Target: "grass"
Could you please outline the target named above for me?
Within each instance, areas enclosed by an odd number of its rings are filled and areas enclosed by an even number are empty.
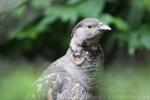
[[[103,94],[107,100],[150,100],[150,75],[149,71],[150,71],[149,67],[145,67],[141,66],[137,68],[138,67],[128,66],[123,66],[122,64],[122,67],[113,69],[113,66],[112,69],[106,70],[106,72],[103,77],[102,86],[100,87],[102,87],[100,91],[103,91]],[[123,69],[120,69],[121,68]]]
[[[2,100],[26,100],[27,98],[28,93],[30,93],[31,87],[32,82],[33,84],[33,79],[34,81],[36,77],[33,72],[33,71],[25,69],[20,69],[22,70],[17,70],[9,73],[5,73],[5,77],[3,74],[3,77],[0,77],[1,82],[0,83],[1,88],[0,89],[0,96]]]
[[[150,74],[150,72],[149,74],[150,69],[148,65],[139,65],[138,67],[135,65],[130,66],[120,65],[113,65],[113,66],[109,68],[104,71],[104,74],[102,79],[98,80],[100,84],[99,85],[99,89],[103,95],[104,98],[106,98],[106,100],[150,100],[150,77],[149,79]],[[1,73],[0,80],[0,94],[1,100],[27,100],[27,96],[30,92],[32,88],[31,89],[31,84],[35,81],[40,74],[38,73],[41,73],[41,68],[40,71],[34,69],[38,69],[39,68],[25,67],[21,67],[21,68],[13,70],[12,69],[9,71],[3,71],[3,73]]]

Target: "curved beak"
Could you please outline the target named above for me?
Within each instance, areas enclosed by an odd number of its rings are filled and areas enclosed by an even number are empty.
[[[103,24],[99,24],[98,27],[99,30],[102,31],[108,31],[113,30],[107,25]]]

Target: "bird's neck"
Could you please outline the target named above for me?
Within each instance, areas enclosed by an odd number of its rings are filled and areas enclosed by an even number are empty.
[[[83,76],[83,78],[85,74],[86,79],[82,81],[81,79],[81,83],[86,83],[87,84],[92,85],[92,81],[96,79],[95,78],[96,72],[99,72],[101,70],[103,62],[101,58],[101,56],[104,56],[100,54],[102,53],[103,55],[102,50],[99,44],[96,45],[86,46],[82,46],[76,45],[72,47],[72,45],[70,45],[70,46],[67,53],[68,56],[66,57],[71,57],[68,59],[72,61],[71,62],[75,65],[73,68],[73,69],[77,70],[77,74],[78,72],[81,73],[79,74],[84,73],[83,75],[80,76]]]
[[[84,40],[81,38],[82,39],[72,38],[70,44],[70,48],[74,51],[79,52],[86,49],[96,47],[98,47],[99,43],[98,45],[98,40],[95,40],[91,41],[93,40],[89,41]]]
[[[87,71],[95,69],[94,70],[97,68],[93,66],[97,66],[99,63],[99,59],[101,59],[101,54],[103,57],[102,53],[103,55],[103,52],[100,45],[99,45],[98,41],[95,40],[91,42],[92,41],[87,41],[80,39],[78,39],[78,42],[76,38],[73,38],[70,43],[70,46],[68,50],[67,54],[69,54],[71,58],[71,61],[77,66],[81,68],[83,68],[83,70],[87,70]]]
[[[96,63],[96,59],[99,59],[99,56],[102,50],[101,49],[100,45],[97,43],[93,44],[89,44],[84,41],[80,44],[77,44],[73,42],[70,43],[70,46],[68,50],[67,54],[71,55],[71,60],[72,58],[73,63],[79,67],[84,67],[84,65],[87,66],[84,64],[93,65],[94,60]],[[91,69],[89,68],[83,68],[86,69]],[[91,68],[92,70],[92,67]]]

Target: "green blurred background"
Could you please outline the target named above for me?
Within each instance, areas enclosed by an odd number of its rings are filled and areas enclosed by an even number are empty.
[[[39,76],[43,71],[51,62],[64,55],[68,47],[70,39],[70,34],[73,28],[77,22],[84,18],[91,17],[95,17],[99,19],[113,28],[112,32],[104,34],[100,41],[105,53],[105,69],[104,73],[100,78],[98,74],[98,88],[103,96],[108,100],[150,100],[150,0],[0,0],[0,94],[1,100],[27,100],[27,96],[31,90],[31,85]]]

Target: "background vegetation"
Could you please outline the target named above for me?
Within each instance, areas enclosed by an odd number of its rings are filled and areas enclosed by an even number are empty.
[[[70,39],[70,34],[72,29],[77,22],[84,18],[91,17],[95,17],[99,19],[112,27],[113,31],[109,33],[103,35],[100,41],[104,49],[105,55],[105,71],[102,79],[98,79],[100,90],[104,94],[108,100],[150,100],[150,85],[149,87],[150,81],[149,75],[150,65],[149,61],[150,51],[150,0],[1,0],[0,3],[0,76],[0,86],[1,84],[0,93],[0,97],[4,100],[22,100],[26,99],[26,95],[28,94],[30,90],[29,86],[40,74],[44,69],[50,62],[55,60],[64,54],[68,47]]]

